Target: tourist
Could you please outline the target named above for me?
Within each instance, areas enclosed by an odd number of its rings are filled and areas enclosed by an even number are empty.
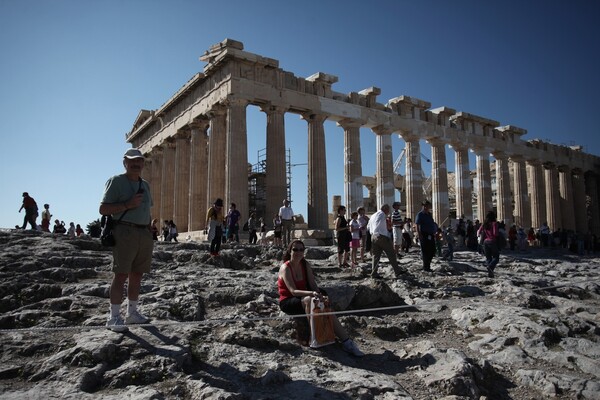
[[[62,222],[57,219],[56,218],[52,233],[53,232],[55,234],[65,234],[66,232],[66,228],[64,222]]]
[[[26,229],[28,222],[30,225],[32,230],[37,230],[37,225],[36,220],[38,216],[38,209],[37,204],[33,198],[29,196],[28,192],[24,192],[22,195],[23,199],[22,205],[19,210],[19,214],[25,208],[25,213],[23,222],[22,229]]]
[[[373,256],[372,261],[372,266],[371,277],[374,279],[378,279],[382,276],[378,273],[379,261],[382,253],[385,252],[394,271],[396,278],[398,278],[402,272],[398,266],[396,255],[391,238],[389,235],[389,229],[387,216],[390,211],[390,207],[388,204],[384,204],[370,219],[368,225],[368,229],[371,235],[371,244]]]
[[[239,242],[239,221],[241,217],[240,212],[236,209],[236,204],[232,202],[230,205],[230,208],[226,217],[227,227],[227,240],[231,242]]]
[[[438,227],[436,232],[435,235],[435,243],[436,253],[435,253],[437,257],[442,257],[442,250],[444,239],[444,234],[442,230],[442,228]]]
[[[51,219],[52,215],[49,210],[49,204],[44,204],[44,209],[41,214],[42,219],[41,223],[41,227],[42,231],[46,232],[50,232],[50,227]]]
[[[317,284],[311,267],[304,257],[305,247],[303,242],[299,240],[294,240],[289,245],[283,257],[283,263],[279,270],[277,283],[279,294],[279,304],[281,311],[289,315],[302,315],[311,313],[311,303],[314,298],[322,299],[323,293],[319,288]],[[349,336],[335,315],[332,318],[335,335],[341,341],[343,349],[347,352],[355,356],[360,357],[364,355]],[[297,338],[303,341],[305,345],[308,338]],[[302,319],[301,323],[306,324],[308,320]]]
[[[541,239],[541,243],[543,247],[547,247],[549,246],[550,234],[550,229],[547,223],[548,222],[543,222],[539,230]]]
[[[283,241],[283,245],[286,246],[290,243],[291,239],[291,234],[294,227],[293,212],[292,208],[290,206],[290,201],[284,198],[283,202],[283,206],[279,210],[278,214],[281,220],[282,234]]]
[[[336,235],[338,259],[338,267],[340,268],[351,267],[348,263],[348,258],[350,251],[350,244],[352,237],[348,223],[345,217],[346,207],[340,204],[337,211],[337,216],[334,222],[334,224]]]
[[[223,232],[223,223],[224,219],[222,210],[223,206],[223,200],[217,197],[212,207],[207,210],[206,219],[206,224],[205,233],[207,233],[207,239],[210,243],[210,254],[213,258],[219,255],[220,247],[222,242]]]
[[[267,241],[266,236],[267,232],[267,228],[263,218],[262,216],[259,220],[260,230],[260,238],[258,242],[260,245],[265,246],[267,245]]]
[[[515,224],[513,224],[510,228],[508,233],[508,237],[509,245],[511,251],[515,251],[517,240],[518,233],[517,228]]]
[[[76,231],[75,224],[72,222],[71,221],[69,227],[67,231],[67,236],[70,238],[74,238],[76,235]]]
[[[401,216],[400,210],[400,202],[393,202],[392,207],[393,211],[391,215],[392,229],[392,233],[394,249],[395,252],[398,256],[402,243],[403,236],[402,234],[403,220]]]
[[[358,267],[357,254],[358,250],[361,246],[360,236],[361,232],[360,224],[358,221],[358,212],[351,212],[351,220],[349,224],[350,228],[351,236],[351,241],[350,245],[351,251],[351,257],[352,267]]]
[[[114,275],[110,288],[110,314],[106,326],[116,332],[123,332],[127,330],[126,324],[144,324],[150,320],[140,313],[137,308],[142,278],[144,273],[150,272],[153,248],[152,236],[148,227],[151,221],[150,209],[152,202],[149,185],[141,176],[145,160],[140,150],[131,148],[125,152],[123,162],[126,173],[112,177],[107,181],[99,212],[103,215],[112,215],[114,226],[112,230],[116,243],[113,249],[113,269]],[[128,302],[126,319],[122,319],[120,311],[125,283],[128,280],[127,291]]]
[[[452,261],[453,261],[453,255],[456,242],[453,232],[451,227],[447,227],[444,233],[444,241],[445,241],[447,245],[447,249],[443,254],[443,260]]]
[[[431,271],[431,262],[434,256],[436,250],[435,239],[435,235],[437,230],[437,226],[433,219],[431,212],[431,202],[425,199],[422,203],[422,210],[416,215],[415,222],[421,248],[422,261],[423,265],[423,270],[428,272]]]
[[[167,237],[168,239],[170,229],[169,220],[164,220],[162,227],[162,233],[163,241],[167,241]]]
[[[81,228],[80,224],[77,224],[75,229],[75,233],[77,237],[79,237],[83,235],[84,233],[83,229]]]
[[[367,225],[370,219],[365,215],[365,211],[364,207],[360,207],[357,209],[358,215],[358,220],[360,227],[360,250],[361,248],[360,257],[362,262],[365,262],[365,254],[367,250],[366,247],[367,241],[370,237],[370,234],[368,232]]]
[[[256,244],[257,242],[257,225],[256,214],[255,212],[251,212],[249,220],[247,222],[248,229],[249,235],[249,244]]]
[[[273,245],[281,247],[282,245],[282,222],[280,217],[278,213],[274,216],[273,223],[274,232],[273,239]]]
[[[158,219],[153,219],[151,223],[151,227],[150,228],[152,235],[153,241],[158,241],[158,237],[159,231],[158,226],[157,228]]]
[[[497,243],[497,238],[499,234],[498,225],[496,221],[496,215],[494,211],[489,211],[487,214],[484,222],[478,230],[478,237],[480,234],[484,236],[483,248],[486,259],[486,265],[489,277],[494,277],[494,270],[499,260],[499,255],[500,255]]]
[[[403,239],[402,244],[402,248],[405,253],[408,253],[411,246],[412,246],[413,236],[413,229],[412,222],[410,218],[405,218],[403,227],[402,232]]]
[[[178,236],[178,232],[177,227],[173,220],[169,220],[168,224],[169,228],[169,231],[167,239],[169,242],[172,240],[177,243],[178,242],[177,238]]]

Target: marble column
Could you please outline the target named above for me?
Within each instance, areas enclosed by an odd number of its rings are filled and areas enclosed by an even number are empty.
[[[266,187],[266,210],[265,221],[271,221],[282,205],[283,200],[288,197],[287,188],[285,134],[285,116],[286,108],[270,105],[262,107],[262,111],[266,113],[267,117],[266,138],[266,175],[265,179]]]
[[[150,155],[152,159],[152,168],[151,175],[152,183],[150,187],[150,191],[152,196],[153,201],[153,205],[151,209],[151,213],[152,217],[158,219],[162,224],[161,209],[161,198],[162,176],[162,158],[163,154],[162,149],[163,148],[157,147],[152,150]]]
[[[470,173],[468,148],[455,143],[451,144],[455,152],[455,185],[457,218],[464,218],[469,220],[473,220],[472,198],[472,187],[470,177]]]
[[[498,221],[504,221],[508,231],[508,227],[512,226],[513,222],[513,218],[512,201],[510,183],[510,177],[508,159],[506,155],[502,153],[494,153],[494,157],[496,158],[496,167],[497,207],[497,217]]]
[[[598,192],[597,175],[589,172],[585,174],[585,180],[586,194],[590,200],[588,211],[588,215],[590,216],[590,223],[589,229],[592,233],[597,235],[600,234],[600,218],[599,199]]]
[[[404,134],[401,135],[405,141],[406,172],[405,173],[405,189],[407,200],[406,204],[407,210],[407,217],[412,219],[414,221],[417,213],[422,209],[421,204],[424,199],[421,162],[420,145],[418,137]]]
[[[349,212],[356,211],[359,207],[363,206],[362,163],[360,137],[360,122],[344,120],[337,123],[344,129],[344,200],[346,208]]]
[[[207,119],[200,119],[190,124],[190,166],[189,189],[188,227],[189,231],[197,231],[205,229],[205,223],[206,213],[210,205],[207,200],[208,164],[208,141],[207,130],[210,123]]]
[[[391,206],[395,199],[394,192],[394,182],[393,159],[391,133],[390,129],[382,127],[376,127],[372,129],[376,136],[376,183],[377,205],[378,210],[383,204],[387,204]]]
[[[227,113],[226,109],[221,105],[216,105],[209,113],[210,123],[209,142],[208,187],[207,204],[212,205],[217,198],[225,199],[225,166],[226,144],[226,129],[227,123],[226,119]]]
[[[175,163],[174,186],[174,203],[173,218],[179,232],[188,232],[188,226],[189,199],[190,165],[190,131],[179,131],[175,138]]]
[[[558,179],[558,175],[556,167],[553,163],[544,163],[544,170],[545,191],[546,205],[546,220],[551,231],[555,231],[559,228],[562,228],[562,222],[560,206],[560,201]]]
[[[174,186],[175,178],[175,143],[167,141],[162,143],[163,154],[163,158],[161,182],[161,218],[164,220],[170,220],[174,219],[174,198],[175,184]]]
[[[583,172],[581,169],[573,169],[572,174],[573,196],[574,200],[575,222],[575,228],[577,233],[587,233],[589,229],[586,200],[586,195],[585,180]]]
[[[563,229],[568,230],[575,231],[576,227],[574,202],[573,195],[573,188],[571,176],[571,169],[565,165],[558,166],[559,181],[560,203],[562,226]]]
[[[241,215],[240,228],[249,217],[249,202],[248,177],[249,171],[248,162],[246,112],[247,101],[242,99],[229,99],[227,105],[227,130],[226,153],[226,184],[225,191],[226,205],[232,202],[236,203],[236,207]]]
[[[302,117],[308,122],[308,202],[307,206],[308,218],[308,227],[311,229],[321,229],[325,230],[329,228],[328,215],[327,182],[326,147],[325,143],[324,122],[327,118],[325,115],[315,114],[310,114]]]
[[[482,222],[484,221],[488,212],[493,210],[492,199],[490,166],[489,153],[489,149],[475,149],[476,159],[477,187],[477,195],[478,219]]]
[[[510,157],[513,164],[514,190],[513,198],[515,202],[514,213],[514,221],[516,225],[522,227],[527,231],[531,226],[531,211],[527,188],[527,175],[525,161],[521,156]]]
[[[534,160],[527,160],[528,181],[530,182],[529,187],[532,221],[532,227],[537,230],[546,220],[546,213],[545,202],[543,197],[545,193],[542,166],[540,161]]]
[[[449,214],[449,201],[445,143],[438,140],[429,140],[432,150],[432,209],[434,220],[440,227],[450,225]]]

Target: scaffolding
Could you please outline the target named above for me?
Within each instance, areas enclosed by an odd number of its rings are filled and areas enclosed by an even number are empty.
[[[266,176],[267,172],[266,147],[257,151],[257,162],[251,166],[248,179],[249,199],[250,212],[254,211],[259,216],[266,216]],[[291,153],[290,149],[286,149],[286,190],[287,198],[291,200],[291,169],[293,165],[291,163]]]

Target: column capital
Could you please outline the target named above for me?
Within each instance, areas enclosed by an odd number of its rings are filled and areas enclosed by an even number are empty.
[[[444,147],[447,143],[447,141],[440,138],[434,137],[430,137],[432,138],[427,138],[426,141],[428,143],[432,146],[438,146],[443,145]]]
[[[409,142],[419,141],[420,139],[420,137],[412,132],[413,131],[406,131],[402,130],[399,132],[399,136],[402,137],[403,140],[408,143]]]
[[[363,125],[362,121],[354,119],[344,119],[337,122],[337,125],[345,129],[355,128],[359,128]]]
[[[190,129],[195,130],[203,131],[207,129],[209,127],[210,123],[210,119],[206,118],[196,118],[190,123],[188,125]]]
[[[556,164],[550,161],[542,163],[542,164],[545,169],[552,169],[556,168]]]
[[[570,166],[562,164],[558,166],[558,171],[563,173],[568,172],[572,171],[571,170]]]
[[[244,107],[248,105],[249,103],[250,102],[246,99],[233,97],[229,97],[223,101],[223,104],[228,107],[237,106]]]
[[[177,141],[186,140],[190,140],[191,136],[191,131],[188,127],[188,129],[182,129],[178,130],[175,136],[175,140]]]
[[[217,103],[207,112],[207,116],[212,119],[213,118],[217,118],[217,117],[226,115],[227,111],[225,104],[220,103]]]
[[[449,145],[456,151],[468,150],[469,148],[469,146],[463,142],[451,141],[450,141]]]
[[[497,159],[505,160],[509,158],[508,154],[502,151],[492,151],[492,155]]]
[[[378,135],[391,135],[394,131],[395,130],[391,127],[386,125],[379,125],[372,128],[371,128],[374,133]]]
[[[310,113],[305,113],[301,114],[302,119],[303,119],[310,123],[323,123],[326,119],[327,121],[328,115],[326,114],[320,114],[312,113],[308,112]]]
[[[274,114],[284,114],[288,111],[289,107],[287,107],[279,105],[275,105],[271,103],[267,103],[259,106],[261,111],[264,112],[269,115]]]

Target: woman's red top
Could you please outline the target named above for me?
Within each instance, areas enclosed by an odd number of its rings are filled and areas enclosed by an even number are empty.
[[[278,277],[278,282],[277,280],[279,295],[279,302],[287,298],[294,297],[286,285],[284,281],[281,277]],[[296,280],[292,271],[291,275],[297,290],[307,290],[307,286],[306,269],[302,268],[302,280]],[[284,263],[289,267],[289,260]]]

